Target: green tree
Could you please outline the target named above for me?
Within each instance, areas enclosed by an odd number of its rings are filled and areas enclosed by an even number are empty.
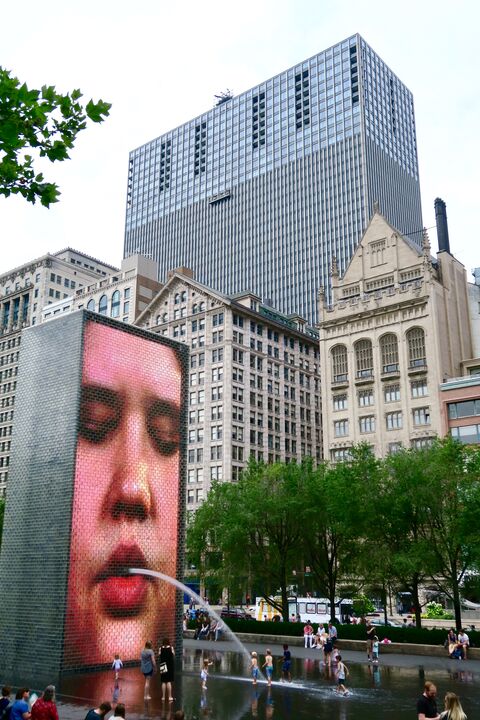
[[[419,590],[427,575],[428,566],[425,533],[425,526],[428,521],[424,508],[423,487],[429,457],[422,451],[405,450],[388,456],[384,461],[381,480],[370,494],[369,502],[373,510],[366,541],[366,549],[376,561],[383,574],[383,583],[389,578],[389,583],[411,593],[415,614],[417,627],[421,627],[421,609]]]
[[[66,94],[57,93],[54,86],[43,86],[40,90],[30,89],[7,70],[0,67],[0,193],[7,197],[12,194],[19,194],[33,204],[37,199],[46,207],[58,201],[59,191],[57,184],[45,181],[42,173],[35,170],[33,156],[29,153],[34,152],[52,162],[67,160],[79,132],[86,128],[88,119],[96,123],[101,122],[108,116],[111,105],[101,100],[95,103],[91,99],[84,107],[80,101],[82,94],[78,89]]]
[[[361,444],[352,448],[350,460],[333,465],[320,465],[310,477],[307,485],[308,500],[308,520],[303,529],[303,550],[307,563],[311,568],[319,589],[330,599],[331,619],[335,620],[335,601],[339,584],[358,574],[361,568],[360,558],[363,551],[363,536],[367,509],[364,502],[360,500],[364,495],[364,488],[376,483],[375,479],[379,471],[379,463],[368,446]]]
[[[425,451],[425,466],[421,491],[423,498],[423,511],[427,520],[422,527],[431,580],[453,603],[456,627],[461,629],[461,603],[460,590],[466,572],[479,564],[480,540],[480,532],[478,521],[480,514],[480,448],[470,448],[447,437]]]
[[[187,550],[191,559],[200,564],[204,570],[225,581],[231,581],[231,577],[253,578],[263,597],[284,613],[284,619],[288,621],[288,585],[293,569],[299,561],[301,533],[303,527],[307,497],[305,490],[306,480],[314,470],[310,460],[305,460],[300,464],[293,463],[268,465],[251,460],[237,484],[218,484],[213,486],[206,500],[196,513],[187,533]],[[280,591],[281,604],[275,600],[276,591]]]

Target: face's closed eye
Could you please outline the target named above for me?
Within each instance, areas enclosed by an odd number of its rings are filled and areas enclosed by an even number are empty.
[[[81,399],[79,433],[85,439],[92,443],[97,444],[103,442],[112,433],[117,429],[120,422],[122,411],[122,402],[118,394],[104,387],[98,386],[85,386],[82,388]]]
[[[152,442],[158,453],[166,456],[171,455],[178,451],[180,443],[180,421],[178,408],[173,404],[167,401],[157,400],[150,405],[147,412],[147,431]]]

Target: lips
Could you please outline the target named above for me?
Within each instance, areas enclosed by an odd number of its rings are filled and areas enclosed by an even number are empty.
[[[94,582],[99,585],[100,597],[105,612],[115,617],[136,616],[142,611],[146,602],[149,586],[156,580],[147,576],[130,574],[129,569],[133,567],[138,568],[149,568],[146,559],[138,546],[131,546],[121,545],[116,549],[107,562],[96,576]]]

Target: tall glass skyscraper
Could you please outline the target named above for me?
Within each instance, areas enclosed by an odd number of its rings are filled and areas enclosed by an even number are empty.
[[[343,272],[373,212],[375,200],[384,216],[400,231],[420,243],[422,224],[413,95],[358,34],[235,97],[226,100],[207,112],[130,153],[124,255],[140,252],[158,261],[160,281],[172,267],[190,266],[200,282],[227,294],[250,289],[284,313],[297,313],[312,321],[316,316],[316,295],[320,286],[328,287],[333,255]]]

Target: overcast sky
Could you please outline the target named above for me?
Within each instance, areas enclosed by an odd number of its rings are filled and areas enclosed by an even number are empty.
[[[86,98],[103,99],[113,103],[110,117],[101,125],[90,127],[80,135],[69,161],[48,166],[47,178],[57,181],[62,193],[60,201],[49,210],[17,198],[0,199],[1,273],[41,255],[70,246],[117,266],[122,259],[128,158],[129,151],[212,107],[215,94],[230,87],[236,95],[358,31],[414,94],[424,226],[435,226],[433,203],[437,195],[446,201],[452,253],[470,269],[480,265],[479,232],[480,182],[479,8],[475,0],[440,1],[405,0],[399,3],[371,0],[243,0],[239,3],[212,0],[175,2],[158,0],[81,0],[50,0],[47,4],[25,0],[3,4],[0,63],[33,88],[52,83],[60,92],[81,88]],[[434,252],[438,248],[435,229],[429,232]]]

